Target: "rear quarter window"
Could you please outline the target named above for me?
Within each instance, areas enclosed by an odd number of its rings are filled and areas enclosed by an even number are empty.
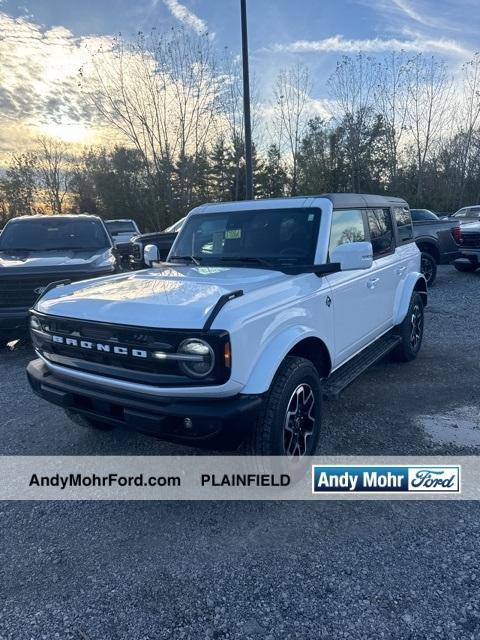
[[[394,207],[394,216],[397,228],[400,241],[402,244],[413,240],[414,235],[411,215],[408,207]]]
[[[380,257],[393,251],[395,246],[392,219],[390,209],[386,208],[375,208],[367,210],[367,217],[374,257]]]

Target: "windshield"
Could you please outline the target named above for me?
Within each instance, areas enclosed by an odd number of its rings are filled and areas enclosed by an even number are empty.
[[[175,233],[179,231],[183,225],[184,222],[186,218],[184,217],[172,225],[168,227],[164,230],[165,233],[170,232]]]
[[[105,223],[110,234],[115,235],[122,233],[138,232],[134,224],[130,221],[106,221]]]
[[[438,216],[430,210],[422,209],[411,209],[412,220],[415,221],[439,220]]]
[[[189,218],[182,229],[168,261],[189,258],[202,264],[244,263],[249,266],[312,265],[314,260],[321,213],[319,208],[292,209],[278,209],[237,211],[195,215]]]
[[[40,251],[60,249],[95,250],[110,247],[110,243],[102,225],[98,220],[90,219],[79,219],[51,217],[47,216],[41,219],[20,220],[8,222],[0,237],[0,251],[15,250]]]

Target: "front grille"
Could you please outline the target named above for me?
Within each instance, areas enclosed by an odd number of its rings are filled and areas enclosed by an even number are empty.
[[[480,248],[480,232],[471,233],[467,233],[463,232],[463,241],[462,246],[472,248]]]
[[[27,309],[31,307],[37,299],[45,287],[52,282],[67,279],[75,281],[92,277],[91,275],[79,274],[74,275],[62,272],[54,274],[42,274],[28,277],[19,275],[15,277],[9,276],[0,276],[0,309],[18,308]]]
[[[35,316],[41,321],[43,331],[32,331],[32,339],[35,347],[51,362],[83,371],[120,379],[163,386],[220,384],[228,380],[230,372],[223,364],[224,343],[228,342],[228,333],[224,331],[214,331],[159,329],[108,324],[99,322],[83,321],[44,315],[34,312]],[[181,371],[178,361],[155,357],[154,353],[176,354],[180,344],[187,338],[206,338],[215,353],[215,367],[209,376],[201,379],[193,379]],[[67,344],[67,339],[76,341],[77,345]],[[115,347],[119,347],[124,353],[115,353]],[[62,343],[57,342],[58,337],[65,339]],[[82,341],[91,346],[82,347]],[[103,350],[108,346],[110,351]],[[99,342],[102,348],[98,350]]]
[[[133,243],[128,242],[126,243],[120,243],[116,245],[116,248],[121,258],[122,257],[127,257],[131,255],[132,255],[133,249]]]

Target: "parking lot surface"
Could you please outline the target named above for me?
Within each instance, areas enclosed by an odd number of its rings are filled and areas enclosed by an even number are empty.
[[[0,503],[1,549],[0,639],[150,640],[168,638],[294,639],[373,638],[405,639],[480,638],[480,508],[476,502],[455,503],[373,502],[340,502],[328,503],[134,503],[40,503]],[[480,368],[479,360],[480,274],[460,274],[450,267],[440,267],[437,283],[430,293],[423,349],[415,362],[401,365],[384,360],[362,376],[338,400],[325,405],[325,429],[320,454],[390,455],[478,454]],[[145,455],[196,454],[194,450],[126,431],[93,432],[71,424],[60,411],[32,395],[23,370],[33,354],[27,346],[10,352],[0,351],[0,452],[4,455]]]

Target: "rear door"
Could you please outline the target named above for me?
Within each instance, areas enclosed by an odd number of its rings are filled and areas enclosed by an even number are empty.
[[[396,239],[390,207],[384,208],[367,208],[367,222],[369,235],[373,250],[373,262],[372,273],[366,284],[368,290],[371,295],[371,311],[378,335],[392,327],[397,286],[399,278],[396,251]]]

